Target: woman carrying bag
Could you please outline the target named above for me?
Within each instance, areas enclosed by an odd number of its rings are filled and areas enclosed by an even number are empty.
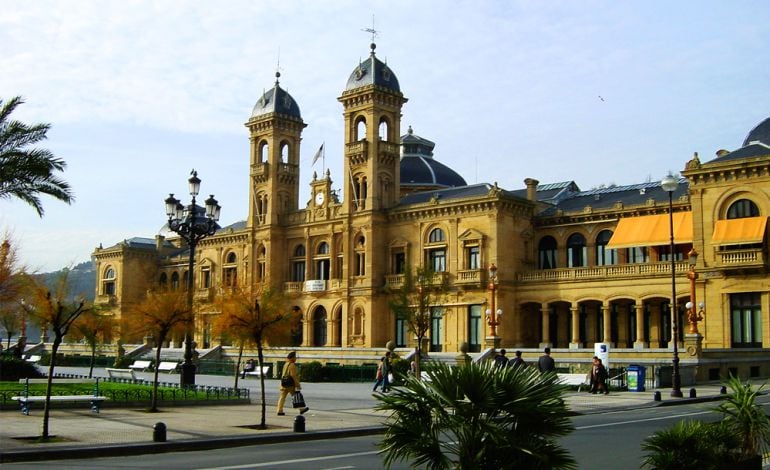
[[[287,356],[287,361],[284,365],[281,376],[280,387],[280,394],[277,406],[277,416],[285,416],[284,405],[287,395],[291,393],[293,397],[293,403],[295,408],[300,408],[300,415],[306,412],[310,409],[304,403],[304,399],[301,393],[301,388],[299,375],[296,364],[296,352],[292,351]]]

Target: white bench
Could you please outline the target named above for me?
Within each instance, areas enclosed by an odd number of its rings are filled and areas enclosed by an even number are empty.
[[[559,382],[566,385],[574,386],[578,386],[578,393],[583,385],[588,385],[589,382],[587,378],[587,374],[573,373],[558,373]]]
[[[179,364],[178,362],[159,362],[161,363],[157,366],[157,370],[161,372],[166,372],[170,373],[175,372]]]
[[[133,369],[125,369],[107,368],[105,369],[110,378],[120,378],[127,379],[136,380],[137,378]]]
[[[98,379],[77,379],[53,378],[52,383],[60,384],[71,383],[77,384],[80,383],[94,383],[94,395],[54,395],[50,396],[50,402],[89,402],[91,406],[91,410],[98,414],[100,404],[109,398],[98,394]],[[30,407],[30,403],[43,403],[47,400],[45,395],[39,396],[40,395],[29,396],[29,383],[48,383],[48,378],[36,379],[28,379],[20,379],[18,383],[25,383],[24,396],[14,396],[10,398],[19,402],[23,414],[29,415]]]
[[[136,360],[133,364],[129,366],[129,369],[139,370],[141,371],[145,371],[151,367],[151,361],[143,360]]]
[[[39,355],[29,355],[25,360],[25,361],[33,363],[36,363],[40,361],[41,360],[41,356]]]
[[[257,367],[255,370],[251,371],[244,372],[244,376],[248,376],[259,377],[263,375],[266,377],[268,377],[270,366],[264,366],[260,367]]]

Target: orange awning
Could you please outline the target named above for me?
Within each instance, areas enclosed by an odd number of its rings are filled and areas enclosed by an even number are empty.
[[[767,220],[767,217],[750,217],[745,218],[718,220],[715,225],[711,243],[718,245],[747,244],[761,243],[764,239]]]
[[[656,215],[624,218],[620,220],[606,248],[614,249],[634,247],[668,245],[671,237],[669,214]],[[691,243],[693,238],[692,212],[675,212],[673,218],[674,242],[678,244]]]

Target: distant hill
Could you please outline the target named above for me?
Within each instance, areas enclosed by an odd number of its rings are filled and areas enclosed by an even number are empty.
[[[45,286],[53,288],[57,279],[63,274],[68,271],[69,292],[74,297],[82,294],[88,301],[93,301],[95,296],[96,275],[94,265],[90,260],[79,264],[71,268],[64,268],[58,271],[39,274],[37,276]]]

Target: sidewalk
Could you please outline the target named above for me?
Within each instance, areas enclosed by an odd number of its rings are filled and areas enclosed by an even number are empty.
[[[248,380],[241,384],[252,389],[252,404],[190,407],[161,407],[160,413],[148,413],[142,409],[104,408],[100,414],[91,413],[86,407],[75,409],[53,409],[50,418],[50,434],[56,436],[59,442],[40,444],[22,438],[39,437],[42,420],[42,409],[33,409],[28,417],[17,411],[2,411],[0,431],[0,463],[15,461],[42,460],[82,457],[111,456],[236,446],[279,441],[320,439],[324,438],[382,433],[384,415],[373,410],[376,401],[371,394],[371,383],[324,384],[308,383],[302,387],[311,409],[305,416],[305,432],[294,432],[296,411],[288,409],[286,416],[275,416],[277,381],[266,381],[266,418],[268,429],[262,430],[254,428],[260,421],[261,407],[259,403],[258,380]],[[566,399],[571,410],[580,414],[627,410],[672,404],[692,402],[690,398],[676,399],[670,397],[670,390],[661,390],[661,401],[655,402],[653,392],[615,392],[608,395],[592,395],[585,392],[569,394]],[[696,386],[698,401],[719,399],[719,384]],[[218,385],[233,380],[225,377],[199,375],[196,383]],[[166,427],[166,442],[153,442],[153,427],[161,421]],[[689,397],[689,387],[682,390]]]

